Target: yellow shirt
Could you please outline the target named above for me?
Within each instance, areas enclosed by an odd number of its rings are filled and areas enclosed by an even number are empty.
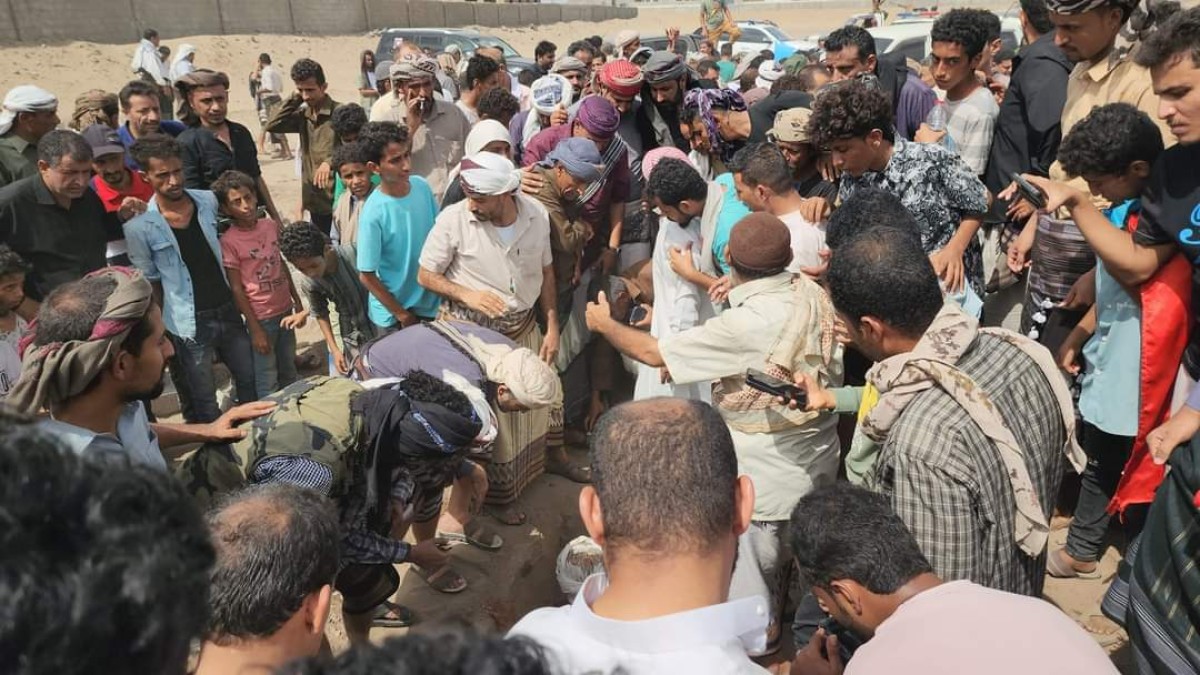
[[[1112,103],[1127,103],[1146,113],[1160,127],[1166,147],[1172,145],[1175,139],[1163,120],[1158,117],[1159,97],[1153,93],[1149,70],[1136,64],[1133,59],[1136,49],[1118,46],[1105,58],[1096,63],[1081,62],[1076,65],[1069,77],[1066,100],[1061,117],[1061,125],[1063,137],[1096,107]],[[1081,177],[1069,178],[1057,160],[1050,168],[1050,179],[1066,183],[1090,195],[1085,181]],[[1092,195],[1093,202],[1101,209],[1109,207],[1105,199]]]

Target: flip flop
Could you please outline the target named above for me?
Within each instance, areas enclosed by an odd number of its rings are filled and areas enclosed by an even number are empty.
[[[449,594],[455,594],[466,590],[468,584],[465,578],[447,563],[436,571],[430,572],[416,565],[412,565],[412,571],[428,583],[430,587],[439,592]]]
[[[1047,572],[1050,576],[1058,578],[1099,579],[1102,577],[1098,566],[1089,571],[1081,571],[1077,569],[1063,558],[1064,549],[1057,549],[1049,554],[1047,560]]]
[[[414,612],[408,608],[393,602],[386,600],[376,608],[371,626],[389,628],[405,628],[413,625],[416,620]],[[389,613],[393,614],[393,617],[388,617]]]
[[[484,550],[492,551],[500,549],[503,544],[503,539],[476,519],[472,519],[464,527],[464,533],[444,532],[440,531],[436,533],[437,538],[446,542],[451,545],[468,544]]]
[[[512,507],[485,507],[485,512],[492,517],[501,523],[508,526],[519,526],[525,524],[527,517],[525,513]]]
[[[592,482],[590,471],[590,467],[576,465],[569,462],[553,462],[547,461],[545,464],[545,472],[549,474],[559,475],[577,483],[588,484]]]

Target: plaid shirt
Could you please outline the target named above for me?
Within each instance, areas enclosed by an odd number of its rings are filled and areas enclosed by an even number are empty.
[[[945,580],[967,579],[998,590],[1040,597],[1047,563],[1045,553],[1033,559],[1020,550],[1014,540],[1015,504],[1010,480],[997,450],[963,408],[941,389],[934,388],[919,395],[906,407],[883,446],[870,485],[889,496],[895,510],[910,529],[936,572]],[[1061,477],[1066,437],[1055,396],[1035,362],[1017,348],[994,336],[980,335],[956,365],[989,394],[1005,423],[1025,452],[1025,461],[1038,498],[1049,521]]]

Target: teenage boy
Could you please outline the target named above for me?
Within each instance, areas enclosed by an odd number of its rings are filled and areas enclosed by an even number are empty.
[[[282,254],[303,276],[299,283],[300,290],[307,296],[310,310],[316,320],[338,373],[345,375],[349,373],[359,353],[359,349],[378,336],[377,328],[367,316],[368,292],[360,279],[356,264],[356,251],[352,244],[333,246],[315,226],[306,222],[295,222],[282,229],[279,236],[279,244]],[[331,301],[336,311],[342,343],[341,348],[337,344],[329,311]]]
[[[339,180],[339,184],[345,187],[335,201],[333,211],[333,236],[336,243],[354,245],[357,240],[359,220],[364,203],[379,182],[378,175],[370,170],[365,145],[356,141],[341,146],[334,152],[332,163]]]
[[[945,92],[945,103],[948,120],[945,131],[937,132],[930,130],[927,124],[923,124],[915,139],[919,142],[940,142],[948,132],[960,156],[977,176],[982,176],[986,169],[996,119],[999,113],[999,108],[991,91],[980,82],[976,75],[987,46],[987,38],[978,16],[971,12],[959,9],[950,11],[935,22],[931,32],[931,69],[938,87]]]
[[[295,364],[296,344],[294,330],[304,325],[307,315],[279,251],[277,222],[259,213],[255,179],[238,171],[228,171],[220,176],[212,186],[221,210],[232,224],[220,239],[223,263],[236,306],[243,316],[251,338],[256,389],[260,399],[299,379]]]
[[[29,266],[20,256],[5,245],[0,245],[0,398],[4,397],[16,382],[21,372],[21,363],[19,343],[28,331],[28,323],[15,312],[24,299],[24,289],[25,275]]]
[[[428,182],[419,176],[411,176],[411,146],[407,128],[392,123],[381,123],[360,138],[365,146],[370,169],[381,176],[381,185],[368,196],[361,212],[357,240],[357,266],[364,286],[370,291],[369,316],[376,327],[386,332],[436,317],[439,304],[438,296],[420,285],[417,280],[420,254],[437,215],[437,202]]]
[[[257,400],[250,340],[222,268],[218,232],[218,202],[211,192],[184,189],[182,150],[175,140],[165,135],[149,135],[135,142],[131,151],[155,193],[146,212],[125,223],[124,228],[131,261],[155,287],[155,296],[162,299],[163,320],[177,356],[171,367],[176,386],[180,392],[184,418],[190,423],[212,422],[219,417],[212,360],[217,353],[230,370],[238,400],[243,403]]]
[[[1174,377],[1174,365],[1161,369],[1157,363],[1143,363],[1141,296],[1135,290],[1133,297],[1105,268],[1103,260],[1096,261],[1096,302],[1070,333],[1059,351],[1060,366],[1074,375],[1083,371],[1078,409],[1083,421],[1081,444],[1090,459],[1081,479],[1081,491],[1064,548],[1050,554],[1047,565],[1051,576],[1097,578],[1097,562],[1103,553],[1109,517],[1108,508],[1138,434],[1140,380],[1146,368],[1162,370],[1158,375],[1167,379]],[[1141,204],[1140,196],[1154,162],[1163,149],[1161,134],[1149,116],[1128,104],[1116,103],[1096,108],[1074,127],[1059,147],[1058,160],[1068,175],[1085,179],[1090,191],[1113,205],[1102,213],[1118,230],[1136,231]],[[1127,512],[1122,522],[1131,541],[1140,530],[1144,513]],[[1077,359],[1081,356],[1086,365],[1082,370]]]
[[[340,105],[327,94],[328,87],[323,69],[320,64],[304,57],[293,64],[290,74],[297,91],[283,103],[267,122],[266,131],[279,134],[298,133],[300,140],[303,208],[308,211],[312,222],[328,234],[332,225],[332,192],[334,181],[330,160],[333,152],[340,142],[333,128],[332,115]]]

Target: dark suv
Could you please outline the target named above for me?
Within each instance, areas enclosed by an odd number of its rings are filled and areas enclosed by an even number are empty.
[[[428,28],[420,29],[396,28],[382,30],[375,53],[376,62],[391,60],[394,49],[404,42],[413,42],[428,53],[435,54],[442,52],[451,44],[457,45],[461,50],[465,58],[469,58],[480,47],[497,47],[504,51],[509,72],[515,75],[533,66],[533,61],[523,57],[507,43],[497,37],[486,35],[473,30]]]

